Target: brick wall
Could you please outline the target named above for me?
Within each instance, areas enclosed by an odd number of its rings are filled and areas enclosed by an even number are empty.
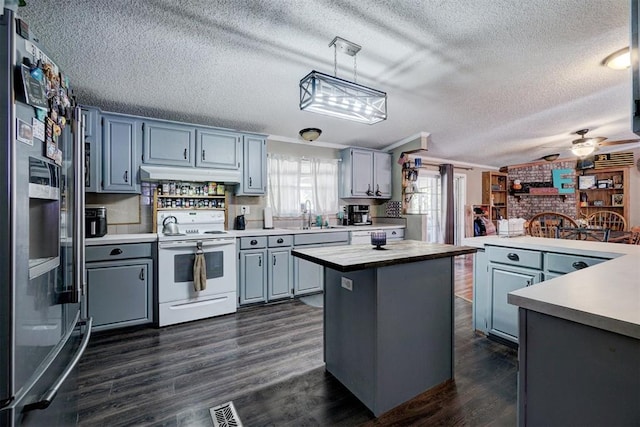
[[[537,213],[546,212],[557,212],[565,214],[571,217],[576,217],[577,212],[576,207],[576,195],[575,191],[573,194],[567,194],[564,198],[558,195],[530,196],[523,196],[519,198],[509,195],[507,199],[509,215],[510,218],[523,218],[528,219]],[[523,183],[552,181],[552,170],[557,169],[570,169],[573,171],[572,176],[575,184],[575,174],[576,160],[572,161],[562,161],[538,163],[534,163],[527,165],[509,167],[508,172],[508,184],[510,188],[514,180],[519,179]]]

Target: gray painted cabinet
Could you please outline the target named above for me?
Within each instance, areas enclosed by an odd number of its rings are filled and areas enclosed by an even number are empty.
[[[288,298],[292,296],[293,268],[293,261],[290,248],[276,248],[268,250],[269,265],[268,268],[268,300],[284,298]]]
[[[192,126],[160,121],[145,120],[143,124],[143,163],[150,164],[172,166],[193,166],[194,162],[193,160],[195,143],[195,128]]]
[[[139,175],[141,136],[142,131],[141,124],[138,120],[118,115],[102,114],[102,140],[103,144],[102,159],[103,190],[107,192],[122,193],[140,193]]]
[[[95,330],[110,329],[153,322],[153,243],[137,243],[133,244],[90,246],[86,248],[86,265],[87,289],[85,297],[85,314],[93,317]]]
[[[542,280],[542,272],[530,269],[496,264],[490,263],[489,272],[492,286],[491,307],[491,321],[490,332],[503,338],[516,342],[518,337],[518,307],[507,303],[507,296],[508,293],[539,282]]]
[[[223,169],[239,169],[241,164],[242,146],[242,138],[239,134],[208,129],[196,129],[196,166]]]
[[[240,298],[240,304],[246,304],[266,301],[267,297],[266,293],[267,275],[267,269],[266,265],[267,253],[266,249],[253,249],[251,250],[241,250],[239,253],[239,276]]]
[[[293,261],[294,277],[293,281],[294,285],[294,293],[296,296],[314,293],[322,292],[324,288],[324,267],[318,264],[296,257]],[[294,248],[300,248],[322,247],[348,245],[350,237],[349,236],[350,232],[344,231],[333,232],[309,234],[299,234],[294,236]]]
[[[266,193],[267,172],[266,157],[266,141],[264,137],[248,135],[243,135],[243,176],[242,191],[238,191],[238,195],[261,195]]]
[[[340,180],[340,198],[370,198],[387,199],[391,197],[391,179],[392,175],[391,170],[392,163],[391,154],[379,151],[355,148],[349,148],[341,151]]]

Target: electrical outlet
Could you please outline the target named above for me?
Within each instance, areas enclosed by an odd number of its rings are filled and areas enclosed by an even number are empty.
[[[241,213],[244,215],[249,215],[250,213],[250,207],[246,205],[241,205],[243,206],[240,206]]]
[[[342,288],[346,289],[350,291],[353,291],[353,280],[346,277],[342,277],[341,280],[341,284]]]

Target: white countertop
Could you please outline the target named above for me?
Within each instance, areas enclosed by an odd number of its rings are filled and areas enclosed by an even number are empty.
[[[493,236],[480,237],[463,239],[463,244],[480,248],[489,245],[563,253],[568,253],[615,258],[608,261],[524,288],[508,293],[508,303],[527,309],[640,339],[640,246],[616,243],[587,242],[571,240],[540,238],[527,236],[508,238]]]
[[[238,237],[270,235],[297,234],[303,234],[327,232],[354,231],[380,230],[389,229],[405,228],[405,225],[395,224],[377,224],[379,225],[361,226],[333,226],[329,228],[312,227],[308,229],[302,229],[298,227],[287,228],[261,229],[229,230],[230,233]]]
[[[107,234],[103,237],[91,238],[85,238],[85,246],[107,245],[112,244],[138,243],[153,242],[157,240],[157,233],[141,233],[137,234]]]
[[[291,228],[257,229],[235,230],[228,230],[229,235],[236,237],[277,235],[292,234],[324,233],[328,232],[351,231],[379,230],[401,228],[405,228],[405,225],[391,224],[381,224],[369,226],[335,226],[331,228],[327,228],[313,227],[309,229]],[[85,239],[85,246],[132,243],[143,242],[153,242],[157,240],[157,233],[141,233],[139,234],[108,234],[102,237]]]

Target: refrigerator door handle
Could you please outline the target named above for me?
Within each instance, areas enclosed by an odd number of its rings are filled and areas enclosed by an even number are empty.
[[[76,366],[78,362],[83,355],[88,345],[92,331],[92,316],[87,319],[80,320],[76,325],[81,326],[82,324],[86,325],[86,332],[76,353],[71,361],[59,377],[43,395],[40,400],[24,406],[24,411],[29,411],[37,409],[46,409],[51,404],[60,388]]]
[[[83,118],[82,112],[80,107],[75,107],[74,114],[76,124],[73,135],[74,141],[74,159],[76,166],[74,173],[74,182],[75,202],[73,210],[74,214],[73,222],[74,224],[73,234],[74,256],[74,288],[71,297],[71,303],[79,303],[84,292],[85,269],[84,220],[84,206],[85,202],[84,187],[84,180],[85,176],[84,165],[85,124]]]

